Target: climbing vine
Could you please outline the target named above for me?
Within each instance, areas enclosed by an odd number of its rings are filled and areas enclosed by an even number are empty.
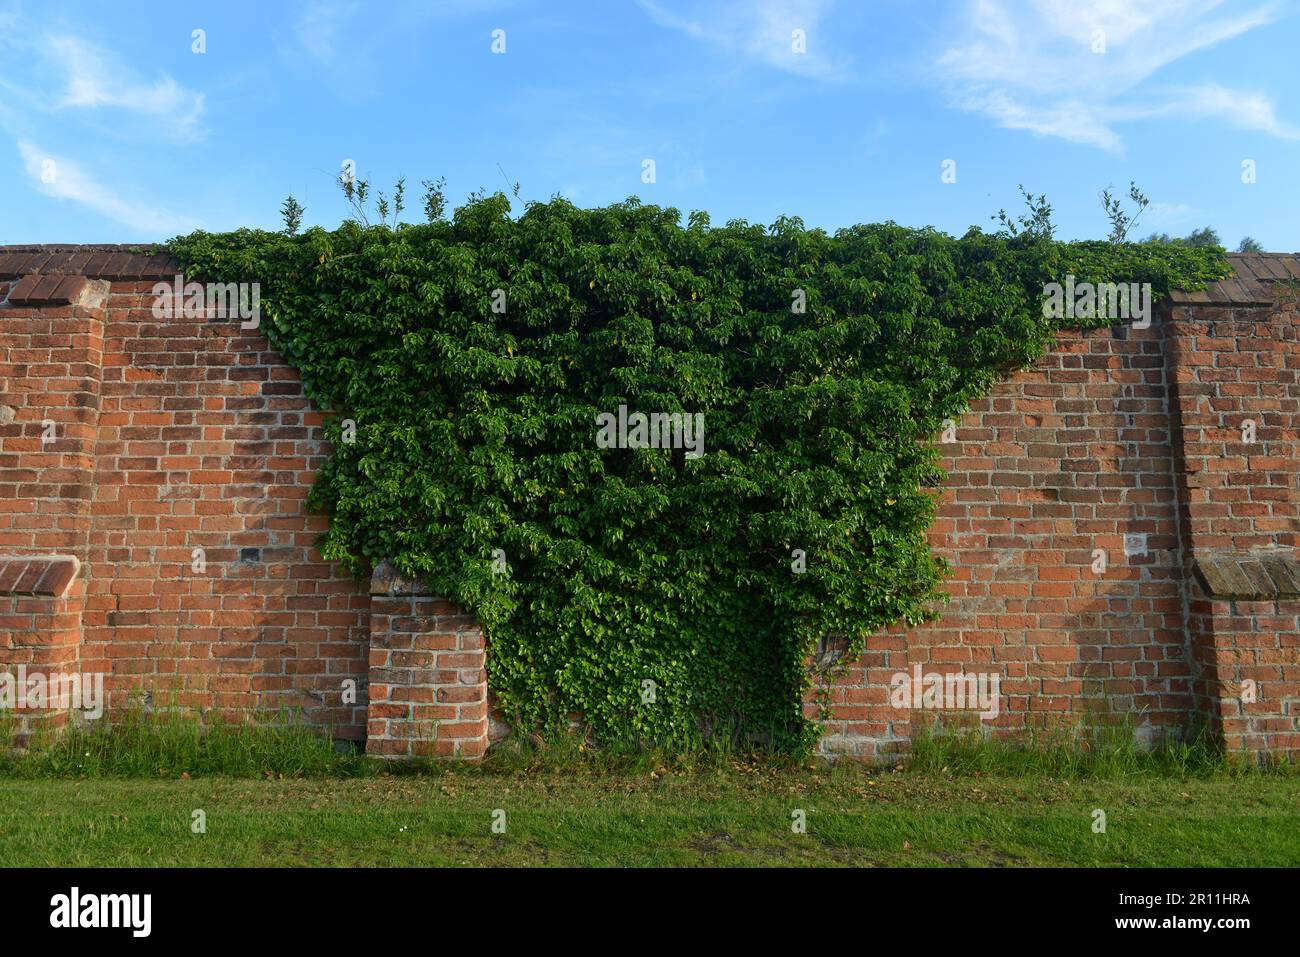
[[[925,541],[942,477],[933,438],[1000,377],[1041,357],[1060,322],[1043,316],[1044,286],[1064,279],[1149,283],[1157,298],[1173,287],[1194,288],[1228,273],[1221,251],[1152,244],[1065,243],[972,230],[962,238],[890,224],[856,226],[830,234],[785,217],[767,228],[737,220],[715,229],[705,216],[629,202],[582,210],[562,200],[531,204],[518,216],[500,194],[479,197],[428,225],[388,225],[192,234],[168,244],[193,280],[260,283],[261,328],[330,417],[331,457],[318,475],[310,501],[331,517],[320,552],[362,574],[386,557],[478,616],[488,636],[490,681],[508,718],[526,730],[559,729],[578,713],[600,742],[682,746],[719,733],[799,752],[816,739],[817,723],[802,712],[809,657],[826,634],[847,636],[854,652],[871,633],[894,622],[916,623],[932,615],[945,565]],[[623,411],[703,417],[696,450],[597,441],[599,416],[617,416]],[[1068,320],[1073,325],[1111,323],[1095,316]]]

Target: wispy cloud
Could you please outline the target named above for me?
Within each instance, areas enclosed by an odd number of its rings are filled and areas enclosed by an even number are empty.
[[[308,0],[293,21],[293,37],[298,48],[317,61],[328,63],[336,60],[344,50],[352,60],[370,57],[381,48],[386,38],[399,33],[409,33],[430,20],[443,20],[482,13],[513,5],[517,0],[387,0],[380,7],[370,7],[357,0]]]
[[[12,68],[0,84],[5,99],[0,104],[0,130],[13,139],[33,192],[107,218],[153,240],[197,227],[197,219],[176,214],[149,201],[129,196],[130,163],[119,159],[105,178],[86,165],[43,149],[38,142],[78,143],[74,153],[89,165],[89,158],[105,154],[94,145],[109,136],[120,155],[129,156],[133,147],[156,155],[163,139],[187,144],[202,138],[203,95],[189,90],[165,74],[147,80],[123,57],[71,34],[42,34],[15,11],[7,15],[14,29],[0,35],[0,50]]]
[[[635,0],[655,23],[717,46],[730,54],[798,75],[827,81],[844,79],[844,64],[827,53],[829,32],[821,27],[834,0],[714,0],[708,4],[691,4],[688,13],[677,13],[659,0]],[[796,42],[796,31],[802,31],[802,45]]]
[[[1261,132],[1280,138],[1291,140],[1300,139],[1300,127],[1277,118],[1273,103],[1267,95],[1261,92],[1228,89],[1213,82],[1191,87],[1173,88],[1165,91],[1166,101],[1146,108],[1136,107],[1132,110],[1117,109],[1115,115],[1124,118],[1143,118],[1163,114],[1173,114],[1216,118],[1239,128]]]
[[[581,193],[585,197],[600,195],[608,201],[618,201],[636,192],[649,202],[656,202],[655,187],[641,182],[645,160],[654,161],[656,183],[671,184],[675,188],[698,188],[708,183],[708,174],[697,148],[677,138],[648,129],[602,123],[590,117],[575,117],[568,125],[541,140],[533,154],[550,180],[571,183],[562,193],[572,201]]]
[[[64,35],[45,38],[42,52],[63,72],[64,90],[50,99],[45,97],[47,105],[57,109],[78,108],[82,109],[115,108],[163,121],[161,128],[169,135],[189,138],[199,135],[198,124],[204,109],[204,95],[186,89],[169,76],[163,76],[151,83],[141,79],[135,71],[108,52],[73,36]]]
[[[1119,152],[1124,146],[1116,124],[1161,115],[1216,119],[1241,128],[1290,139],[1300,138],[1298,128],[1278,118],[1272,101],[1262,93],[1230,89],[1213,82],[1178,87],[1154,88],[1147,82],[1160,68],[1273,21],[1277,14],[1272,3],[1220,12],[1221,0],[1033,0],[1029,3],[1000,0],[973,0],[968,4],[961,38],[944,51],[935,64],[955,106],[991,116],[1000,125]]]
[[[327,62],[335,59],[340,35],[346,25],[360,8],[356,0],[314,0],[303,8],[295,21],[294,30],[298,42],[309,55],[318,60]]]
[[[1180,202],[1176,203],[1152,201],[1145,211],[1147,215],[1145,225],[1151,227],[1166,227],[1187,223],[1198,210],[1188,204]]]
[[[26,172],[37,189],[45,195],[78,204],[152,237],[161,237],[192,230],[198,225],[194,219],[177,216],[165,210],[127,201],[110,188],[97,181],[73,161],[46,152],[24,139],[17,144]]]

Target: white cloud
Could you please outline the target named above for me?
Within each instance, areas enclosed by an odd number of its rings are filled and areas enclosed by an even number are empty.
[[[47,196],[76,203],[145,234],[161,239],[175,234],[193,230],[197,225],[195,220],[176,216],[166,211],[128,202],[89,175],[74,162],[45,152],[24,139],[18,146],[27,173],[38,190]]]
[[[1185,203],[1175,203],[1152,201],[1146,209],[1146,221],[1144,225],[1151,227],[1165,227],[1188,222],[1197,211],[1195,208]]]
[[[1124,144],[1114,124],[1160,115],[1218,119],[1238,127],[1296,139],[1296,128],[1277,118],[1273,103],[1262,93],[1231,90],[1212,82],[1189,87],[1147,89],[1147,81],[1164,66],[1272,21],[1275,15],[1271,3],[1219,13],[1219,0],[971,0],[960,38],[935,63],[955,106],[988,115],[1001,125],[1119,152]]]
[[[1076,100],[1067,100],[1058,104],[1029,106],[997,89],[979,89],[954,94],[954,103],[964,109],[984,113],[996,119],[1001,126],[1012,129],[1024,129],[1041,135],[1056,137],[1072,142],[1096,146],[1107,150],[1118,151],[1121,145],[1121,139],[1092,105]]]
[[[843,67],[825,53],[830,32],[820,28],[834,0],[720,0],[692,6],[690,16],[668,10],[659,0],[635,0],[656,24],[713,44],[731,53],[798,75],[824,80],[843,79]],[[794,52],[793,33],[797,30],[803,30],[806,52]]]
[[[108,53],[75,37],[65,35],[46,38],[43,51],[65,74],[65,90],[51,105],[56,108],[118,108],[163,121],[165,132],[172,136],[191,137],[197,134],[197,125],[204,108],[204,96],[183,87],[170,77],[164,76],[151,84],[141,81],[130,70]]]
[[[1137,223],[1130,238],[1136,239],[1148,236],[1154,233],[1171,232],[1175,235],[1185,235],[1191,228],[1202,225],[1207,214],[1201,209],[1187,203],[1152,200],[1138,215]],[[1124,195],[1124,189],[1117,189],[1113,191]]]
[[[1227,89],[1212,82],[1194,87],[1178,88],[1169,91],[1169,101],[1149,110],[1135,112],[1139,118],[1160,113],[1170,113],[1219,118],[1231,125],[1289,140],[1300,140],[1300,128],[1277,118],[1272,101],[1263,93]]]

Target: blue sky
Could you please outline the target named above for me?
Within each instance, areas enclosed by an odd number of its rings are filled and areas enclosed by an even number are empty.
[[[10,184],[0,214],[0,243],[157,241],[194,228],[279,227],[278,205],[292,192],[307,209],[306,223],[336,226],[347,209],[333,182],[345,159],[379,187],[406,176],[410,220],[418,219],[418,180],[446,176],[451,200],[518,181],[524,200],[560,194],[585,207],[628,197],[767,224],[784,213],[827,228],[887,220],[959,233],[1018,203],[1017,183],[1049,196],[1062,238],[1098,238],[1107,232],[1097,192],[1136,180],[1152,201],[1136,231],[1181,234],[1210,223],[1231,248],[1247,233],[1274,251],[1300,251],[1300,5],[1292,0],[694,0],[483,0],[335,0],[173,3],[0,0],[0,163]],[[956,161],[956,183],[942,182],[943,161]],[[655,183],[641,182],[645,159],[655,160]],[[494,30],[504,30],[505,53],[492,52]],[[1254,161],[1255,183],[1242,182],[1246,160]]]

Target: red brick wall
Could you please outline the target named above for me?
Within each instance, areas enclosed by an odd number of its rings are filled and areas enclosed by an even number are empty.
[[[824,750],[871,754],[871,743],[855,739],[891,724],[894,738],[906,739],[913,709],[894,708],[888,696],[890,674],[920,666],[923,674],[955,672],[997,674],[1001,693],[998,715],[984,725],[1000,735],[1075,724],[1088,710],[1131,714],[1152,729],[1184,723],[1191,705],[1189,671],[1185,658],[1167,395],[1160,328],[1117,328],[1062,335],[1057,347],[1034,367],[1003,382],[969,411],[939,448],[949,475],[930,537],[933,547],[952,564],[946,591],[952,597],[938,622],[909,631],[904,642],[896,631],[867,643],[875,677],[865,688],[857,672],[832,697],[862,704],[834,709]],[[1125,534],[1146,534],[1146,555],[1125,556]],[[972,717],[934,710],[925,720]],[[1104,573],[1094,572],[1098,549],[1104,553]],[[891,650],[887,666],[881,669],[878,648]]]
[[[1174,411],[1179,421],[1184,465],[1180,472],[1185,534],[1189,552],[1203,557],[1222,554],[1293,555],[1300,542],[1300,304],[1286,296],[1277,308],[1181,307],[1174,309],[1169,331],[1175,370]],[[1199,710],[1232,749],[1300,753],[1300,598],[1232,602],[1211,597],[1195,575],[1188,575],[1189,630]],[[1253,436],[1242,427],[1253,422]],[[1255,683],[1247,694],[1242,682]]]
[[[8,674],[14,680],[12,728],[0,712],[0,729],[7,733],[20,745],[28,744],[34,734],[60,729],[70,720],[75,702],[68,700],[48,702],[43,707],[32,707],[20,696],[16,685],[25,683],[29,673],[37,673],[47,680],[54,675],[80,675],[81,617],[84,601],[84,583],[69,580],[66,587],[38,588],[15,579],[31,575],[32,566],[63,564],[57,560],[47,563],[12,558],[0,560],[0,660],[0,671]],[[75,559],[67,559],[68,567],[75,568]]]
[[[990,673],[1000,677],[1000,714],[982,723],[993,734],[1018,735],[1036,728],[1077,728],[1091,717],[1129,717],[1143,740],[1206,722],[1234,749],[1300,752],[1300,601],[1210,601],[1193,573],[1196,556],[1223,550],[1238,554],[1274,549],[1293,556],[1300,528],[1297,309],[1285,306],[1250,310],[1177,307],[1144,330],[1128,326],[1062,335],[1056,348],[1033,368],[1000,384],[956,425],[955,442],[939,445],[949,474],[930,542],[952,564],[951,601],[936,624],[872,637],[866,654],[830,692],[830,720],[822,751],[870,756],[904,750],[918,720],[975,724],[973,713],[899,708],[889,698],[890,675],[899,671]],[[1145,534],[1146,555],[1125,555],[1125,535]],[[1241,419],[1258,419],[1255,444],[1241,442]],[[1241,680],[1256,681],[1257,701],[1240,703]],[[1105,573],[1093,571],[1097,548],[1105,552]]]
[[[153,281],[102,283],[97,306],[0,310],[1,364],[6,392],[0,401],[18,409],[16,422],[0,428],[0,551],[74,553],[84,561],[65,614],[76,615],[77,639],[63,657],[78,658],[82,671],[107,673],[110,707],[123,708],[132,696],[146,707],[183,706],[231,715],[292,709],[341,737],[364,738],[369,604],[365,586],[316,554],[313,544],[326,522],[303,507],[315,471],[326,458],[319,413],[311,411],[298,380],[255,330],[242,330],[238,321],[153,317]],[[11,618],[0,661],[20,661],[18,622]],[[39,436],[41,419],[54,419],[60,438],[43,449]],[[343,703],[343,681],[349,677],[361,686],[360,701]],[[204,572],[194,571],[195,549],[203,549]]]
[[[387,757],[454,757],[474,760],[483,757],[489,742],[489,711],[483,634],[474,619],[428,591],[422,583],[403,580],[383,565],[372,579],[371,629],[367,753]]]
[[[76,552],[85,550],[89,533],[99,409],[99,379],[102,360],[107,284],[101,283],[90,289],[81,304],[40,308],[8,306],[0,314],[0,486],[0,552]],[[0,282],[0,297],[7,291],[7,284]]]
[[[106,322],[92,526],[90,531],[83,662],[112,673],[110,704],[120,708],[131,693],[150,693],[155,707],[167,702],[228,713],[292,709],[343,737],[363,737],[365,703],[343,703],[343,680],[365,681],[369,633],[366,588],[312,548],[327,522],[304,507],[314,474],[327,457],[319,413],[312,411],[295,374],[272,352],[260,331],[242,329],[237,319],[154,318],[152,282],[115,283]],[[206,571],[194,571],[195,549],[202,549]]]
[[[374,595],[313,550],[326,519],[307,512],[304,499],[328,449],[297,378],[257,332],[232,319],[155,319],[151,281],[91,282],[76,306],[0,307],[0,425],[0,555],[64,553],[81,559],[81,572],[62,599],[5,595],[0,606],[0,668],[38,660],[109,673],[110,706],[175,704],[235,716],[291,708],[340,737],[371,737],[375,752],[482,754],[489,726],[479,630],[431,596]],[[993,673],[1000,679],[999,714],[985,725],[1003,736],[1077,724],[1093,712],[1131,716],[1144,737],[1207,720],[1233,747],[1300,751],[1300,605],[1292,599],[1249,603],[1208,596],[1193,573],[1199,556],[1222,549],[1294,551],[1300,526],[1296,308],[1243,311],[1180,308],[1143,331],[1129,326],[1068,335],[1034,369],[1012,376],[972,408],[940,450],[950,471],[931,541],[952,564],[951,602],[930,626],[886,631],[826,692],[831,709],[824,750],[883,759],[905,751],[918,722],[972,716],[941,711],[920,715],[890,702],[894,676],[936,672]],[[1126,556],[1125,535],[1146,535],[1146,554]],[[1241,418],[1258,418],[1256,443],[1241,444]],[[1258,700],[1240,702],[1241,681],[1257,682]],[[42,420],[56,423],[56,441],[41,444]],[[195,549],[203,549],[204,572],[193,570]]]
[[[94,449],[98,423],[98,386],[105,317],[106,283],[97,283],[75,304],[38,308],[12,306],[0,311],[0,486],[0,556],[53,555],[85,556],[89,538],[95,467]],[[0,573],[0,669],[15,675],[19,666],[44,674],[79,671],[83,637],[82,616],[87,586],[80,575],[57,594],[38,594]],[[19,712],[15,732],[20,743],[41,726],[61,726],[69,715],[57,708],[43,713]],[[0,560],[0,564],[15,572],[27,563]],[[7,284],[0,282],[0,297],[7,293]]]

